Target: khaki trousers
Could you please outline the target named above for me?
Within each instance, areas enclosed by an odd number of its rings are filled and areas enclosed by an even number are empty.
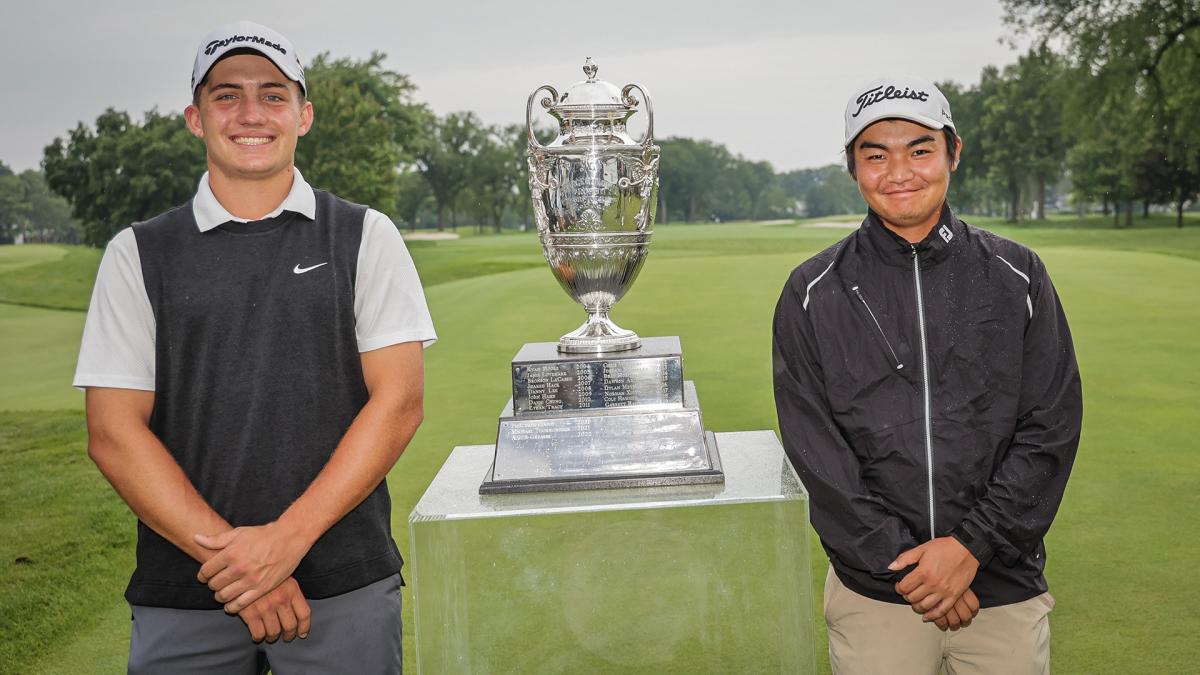
[[[932,623],[926,623],[907,605],[882,602],[865,597],[847,588],[830,567],[825,584],[824,604],[832,672],[838,675],[912,674],[917,675],[971,675],[978,674],[1045,675],[1049,673],[1049,648],[1050,636],[1048,615],[1055,604],[1049,592],[1023,602],[981,610],[970,626],[956,631],[941,631]]]

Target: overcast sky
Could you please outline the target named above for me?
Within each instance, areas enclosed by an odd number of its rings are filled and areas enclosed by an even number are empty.
[[[225,22],[244,18],[271,26],[292,39],[303,61],[324,50],[336,56],[364,57],[374,50],[386,52],[390,68],[409,75],[418,88],[417,97],[439,113],[471,109],[487,123],[522,123],[527,95],[544,82],[562,89],[583,77],[580,67],[588,55],[599,65],[599,77],[619,86],[632,81],[644,85],[654,101],[656,135],[709,138],[750,159],[770,161],[779,171],[838,162],[844,104],[862,83],[889,73],[974,84],[983,65],[1013,63],[1018,55],[998,41],[1004,32],[998,0],[939,0],[918,4],[864,0],[821,4],[784,0],[580,3],[468,0],[343,0],[336,2],[167,2],[6,1],[0,29],[0,159],[17,170],[38,167],[44,146],[82,121],[91,124],[107,106],[128,111],[136,118],[153,106],[164,112],[181,110],[189,101],[188,83],[196,46],[208,31]],[[318,125],[322,102],[314,100]]]

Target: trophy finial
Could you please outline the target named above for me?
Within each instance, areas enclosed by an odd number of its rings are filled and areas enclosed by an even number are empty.
[[[589,81],[594,81],[598,70],[597,66],[593,62],[590,56],[586,58],[583,70]]]

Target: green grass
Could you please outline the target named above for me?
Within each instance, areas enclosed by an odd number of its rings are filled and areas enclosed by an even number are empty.
[[[67,408],[81,409],[84,395],[70,387],[74,371],[85,316],[84,312],[52,310],[0,303],[0,370],[3,380],[0,384],[0,410],[29,410]]]
[[[87,456],[82,412],[76,411],[48,411],[35,414],[0,412],[0,505],[4,505],[0,526],[0,610],[0,672],[17,672],[47,656],[51,656],[94,623],[94,613],[115,606],[132,566],[135,535],[129,510],[99,476]]]
[[[967,219],[1034,246],[1045,259],[1068,312],[1077,346],[1086,395],[1084,439],[1062,510],[1048,539],[1050,584],[1059,602],[1052,618],[1056,672],[1189,672],[1194,666],[1194,636],[1200,632],[1200,587],[1190,578],[1200,547],[1192,533],[1200,530],[1200,458],[1191,450],[1200,431],[1200,353],[1194,339],[1200,332],[1200,228],[1161,226],[1114,230],[1109,219],[1056,219],[1036,225],[1006,226],[988,219]],[[1,643],[0,672],[118,672],[123,668],[129,625],[121,594],[129,568],[133,521],[85,457],[78,412],[28,412],[0,416],[0,481],[3,488],[0,565],[12,565],[0,586]],[[426,422],[390,476],[395,534],[403,552],[409,550],[406,517],[454,445],[493,443],[496,417],[510,392],[506,365],[523,342],[551,340],[581,322],[584,313],[565,296],[542,261],[535,234],[411,243],[441,340],[427,352]],[[615,312],[615,319],[645,335],[681,335],[687,377],[696,380],[708,427],[721,432],[775,427],[770,383],[769,320],[780,289],[792,266],[845,235],[846,231],[788,225],[700,224],[659,226],[652,254],[637,283]],[[0,409],[77,408],[81,399],[69,384],[82,313],[0,306]],[[23,287],[28,305],[85,307],[91,282],[54,283],[56,265],[68,279],[96,260],[95,252],[69,248],[58,261],[45,257],[13,270],[0,254],[0,298]],[[819,604],[825,561],[813,537],[815,601]],[[63,573],[39,576],[12,561],[22,555]],[[58,591],[64,578],[89,589],[64,601]],[[413,655],[411,596],[406,596],[406,654]],[[103,548],[115,532],[127,537],[125,547]],[[24,609],[30,597],[46,601],[34,612]],[[39,286],[23,280],[26,274],[50,282]],[[36,554],[10,552],[11,541]],[[817,660],[827,669],[822,641]]]
[[[19,246],[0,246],[0,274],[41,263],[57,261],[66,255],[67,248],[52,245],[35,244]]]
[[[55,309],[86,311],[101,252],[101,250],[78,246],[43,246],[1,247],[8,258],[18,258],[11,249],[56,249],[64,253],[59,257],[22,265],[16,269],[0,266],[0,302]],[[46,256],[41,250],[24,257]]]

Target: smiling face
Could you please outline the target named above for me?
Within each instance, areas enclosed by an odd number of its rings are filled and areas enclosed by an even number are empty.
[[[855,160],[855,178],[862,196],[887,227],[911,243],[920,242],[936,224],[948,189],[950,174],[957,166],[961,140],[957,139],[952,160],[943,133],[906,120],[886,119],[875,123],[863,130],[851,145]]]
[[[287,78],[266,58],[250,54],[240,54],[223,59],[214,65],[197,95],[198,104],[187,106],[185,116],[189,130],[206,143],[209,172],[229,180],[259,180],[273,178],[292,170],[297,139],[307,133],[313,121],[312,105],[302,96],[298,85]]]

